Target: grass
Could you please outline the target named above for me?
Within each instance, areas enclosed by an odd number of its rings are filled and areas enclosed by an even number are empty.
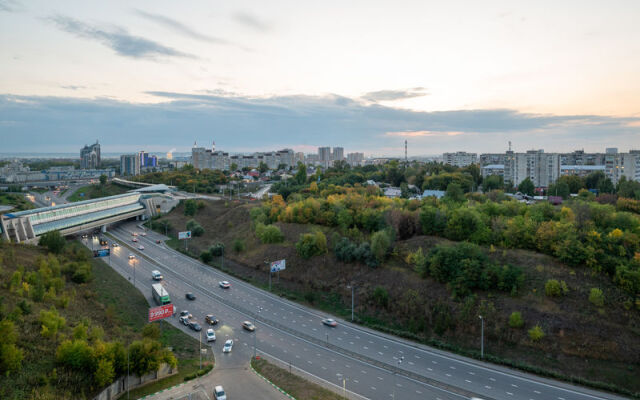
[[[335,393],[316,384],[306,380],[266,361],[262,358],[257,360],[253,359],[251,362],[252,367],[260,374],[277,386],[298,400],[345,400],[346,398]]]
[[[78,189],[70,196],[69,195],[68,201],[73,202],[98,198],[126,193],[130,189],[123,186],[118,185],[110,183],[104,185],[98,184],[85,186]]]
[[[10,211],[18,211],[30,209],[33,209],[35,206],[25,198],[23,194],[0,193],[0,205],[11,205],[15,207]]]

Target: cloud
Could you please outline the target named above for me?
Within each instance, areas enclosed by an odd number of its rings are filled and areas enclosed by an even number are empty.
[[[238,12],[233,15],[233,17],[237,22],[253,29],[260,32],[268,32],[273,28],[269,24],[248,13],[244,12]]]
[[[348,151],[360,151],[382,155],[399,155],[403,153],[404,139],[409,140],[409,155],[439,154],[446,151],[501,152],[507,148],[507,142],[512,141],[517,151],[543,147],[547,152],[571,151],[584,146],[586,151],[604,151],[604,147],[636,148],[640,146],[640,117],[614,117],[590,115],[562,115],[530,114],[508,109],[460,110],[433,112],[421,112],[368,103],[338,95],[315,96],[297,95],[289,96],[253,97],[229,94],[198,94],[154,91],[147,93],[158,97],[159,102],[144,104],[105,99],[0,95],[0,121],[11,121],[0,125],[3,152],[38,151],[75,152],[85,141],[87,130],[102,143],[105,152],[117,151],[126,152],[142,149],[161,152],[174,147],[181,151],[188,151],[195,140],[199,143],[210,143],[215,140],[217,149],[234,152],[260,149],[277,151],[279,145],[309,150],[318,146],[342,146]]]
[[[195,56],[182,52],[147,39],[129,34],[124,28],[118,27],[107,30],[91,26],[80,21],[66,16],[59,15],[49,18],[59,29],[77,36],[78,37],[97,41],[110,48],[120,55],[125,57],[151,59],[159,57],[170,57],[195,58]]]
[[[75,90],[77,90],[86,88],[85,86],[73,85],[61,85],[60,87],[64,89]]]
[[[21,7],[20,3],[14,0],[0,0],[0,11],[9,12],[14,12],[18,11]]]
[[[159,14],[151,13],[137,9],[133,10],[137,15],[168,28],[175,32],[194,39],[212,43],[223,44],[231,44],[230,42],[224,39],[206,35],[198,32],[192,29],[180,22],[176,20]]]
[[[420,87],[416,87],[416,88],[400,90],[384,90],[369,92],[360,97],[363,99],[372,102],[387,101],[391,101],[424,96],[428,95],[426,88]]]

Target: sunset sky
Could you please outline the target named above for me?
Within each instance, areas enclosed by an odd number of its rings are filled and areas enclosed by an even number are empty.
[[[105,152],[189,150],[194,141],[208,145],[214,139],[218,148],[234,152],[268,150],[290,147],[302,151],[314,151],[316,146],[343,146],[348,151],[363,151],[369,155],[401,155],[405,138],[410,141],[410,155],[437,154],[446,151],[503,152],[510,140],[517,151],[543,147],[547,152],[576,150],[603,151],[605,147],[618,147],[623,152],[640,145],[640,1],[388,1],[72,1],[0,0],[0,152],[76,152],[84,144],[99,139]]]

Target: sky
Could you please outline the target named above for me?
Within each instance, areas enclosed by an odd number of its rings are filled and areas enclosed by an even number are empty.
[[[617,147],[622,151],[640,147],[640,6],[639,0],[581,1],[409,1],[280,1],[78,1],[0,0],[0,152],[78,152],[82,145],[100,140],[104,152],[189,150],[194,143],[233,152],[251,152],[289,148],[312,153],[319,146],[337,146],[375,156],[398,156],[404,152],[404,140],[409,142],[409,155],[438,154],[447,151],[504,152],[511,140],[516,151],[544,148],[547,152],[576,150],[603,151],[605,147]]]

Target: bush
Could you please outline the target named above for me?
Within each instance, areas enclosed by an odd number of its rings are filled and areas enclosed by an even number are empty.
[[[376,258],[380,263],[384,261],[390,249],[391,245],[391,239],[386,231],[378,231],[372,235],[371,240],[371,250]]]
[[[185,201],[184,206],[184,215],[189,216],[193,216],[196,214],[197,208],[197,204],[195,200],[191,199]]]
[[[284,236],[281,231],[277,226],[273,225],[265,225],[259,222],[256,226],[256,234],[262,243],[269,244],[282,242],[284,240]]]
[[[240,239],[235,239],[233,243],[233,251],[237,253],[240,253],[244,251],[246,247],[244,240]]]
[[[598,307],[603,307],[604,305],[604,296],[602,290],[598,288],[592,288],[590,291],[589,297],[589,301],[593,304]]]
[[[326,236],[319,230],[314,233],[308,233],[300,235],[300,239],[296,244],[296,249],[299,256],[306,259],[310,258],[314,256],[323,254],[327,252],[327,247]]]
[[[66,242],[65,238],[61,235],[59,231],[52,231],[46,233],[40,237],[39,241],[39,245],[47,248],[51,252],[57,254],[61,253],[65,246]]]
[[[536,342],[542,339],[545,335],[544,331],[542,329],[539,325],[534,326],[536,327],[531,328],[528,332],[529,337],[532,341]]]
[[[212,261],[213,257],[211,253],[208,251],[204,251],[200,253],[200,258],[203,263],[207,264]]]
[[[569,290],[567,285],[565,281],[559,281],[555,279],[549,279],[545,284],[545,294],[549,297],[556,297],[567,294]]]
[[[387,291],[384,287],[380,286],[377,286],[374,290],[372,294],[372,298],[375,303],[380,306],[386,308],[388,305],[389,299],[389,295]]]
[[[509,326],[512,328],[520,328],[524,326],[524,321],[520,312],[515,311],[513,312],[512,312],[509,318]]]
[[[224,253],[224,249],[225,247],[223,243],[217,243],[209,248],[209,253],[210,253],[212,257],[218,257],[223,255]]]
[[[192,219],[187,222],[186,227],[187,230],[191,231],[193,236],[199,236],[203,235],[205,231],[203,227],[198,223],[194,220]]]

